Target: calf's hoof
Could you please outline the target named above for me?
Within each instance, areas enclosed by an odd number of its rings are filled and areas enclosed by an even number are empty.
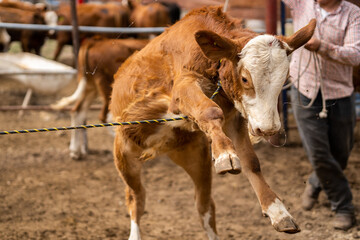
[[[288,212],[286,208],[282,202],[277,198],[276,198],[273,203],[272,202],[264,212],[263,210],[263,215],[269,217],[274,228],[279,232],[292,233],[296,233],[301,231],[299,227],[296,223],[294,219]]]
[[[82,159],[82,154],[78,152],[70,152],[70,158],[73,160],[78,161]]]
[[[228,172],[229,173],[233,174],[237,174],[241,173],[241,168],[239,159],[235,154],[229,153],[226,152],[219,155],[220,156],[216,159],[215,160],[214,166],[217,174],[224,174]]]
[[[286,217],[282,219],[277,223],[274,223],[273,226],[278,232],[283,232],[291,234],[297,233],[301,231],[301,230],[292,217]]]

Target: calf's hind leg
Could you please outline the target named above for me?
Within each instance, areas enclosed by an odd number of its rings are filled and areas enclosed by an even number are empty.
[[[99,93],[103,99],[103,103],[100,114],[99,113],[99,118],[102,122],[106,122],[107,120],[107,115],[109,111],[109,105],[112,88],[112,86],[111,88],[112,83],[107,82],[104,76],[103,76],[96,79],[96,86]]]
[[[79,100],[74,108],[71,116],[71,120],[72,126],[85,125],[86,123],[87,113],[93,100],[94,100],[97,95],[96,93],[96,89],[89,84],[87,84],[87,90],[84,97]],[[71,137],[69,149],[70,151],[70,157],[73,159],[80,159],[87,155],[88,150],[86,129],[78,129],[71,132]]]
[[[208,142],[205,136],[201,137],[197,136],[200,142],[193,142],[181,148],[168,153],[168,155],[175,163],[183,168],[190,176],[195,186],[195,199],[196,205],[202,226],[208,236],[209,240],[218,240],[219,238],[217,234],[215,218],[215,205],[211,196],[212,172],[212,164]]]
[[[135,153],[130,150],[126,151],[123,149],[135,149],[130,146],[124,146],[125,144],[120,136],[118,131],[115,139],[114,150],[114,158],[115,164],[126,186],[126,202],[130,216],[131,220],[131,227],[130,234],[128,240],[141,240],[140,231],[140,219],[144,212],[145,202],[145,190],[141,182],[141,174],[142,162],[138,160],[140,154]]]

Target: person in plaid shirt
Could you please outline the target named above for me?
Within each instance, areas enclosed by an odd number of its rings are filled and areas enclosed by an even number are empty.
[[[354,127],[356,122],[354,89],[352,81],[352,67],[360,64],[360,8],[353,4],[342,0],[282,0],[291,10],[295,32],[308,23],[310,19],[316,18],[317,26],[313,38],[302,48],[293,53],[290,68],[290,74],[293,85],[291,93],[292,107],[302,141],[313,168],[312,172],[307,182],[302,198],[302,207],[306,210],[311,210],[315,204],[321,190],[325,192],[331,204],[331,209],[336,212],[332,225],[337,229],[346,230],[355,225],[355,214],[351,190],[347,179],[343,172],[346,167],[349,155],[353,146]],[[308,107],[309,102],[313,105]]]

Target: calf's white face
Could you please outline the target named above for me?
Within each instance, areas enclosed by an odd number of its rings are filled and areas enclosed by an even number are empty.
[[[245,45],[240,54],[240,60],[238,64],[238,69],[241,83],[244,87],[244,92],[241,100],[234,100],[236,109],[241,112],[243,116],[248,119],[250,132],[254,135],[272,135],[279,131],[281,124],[277,107],[278,97],[281,91],[283,85],[287,77],[289,68],[289,59],[286,50],[289,50],[289,46],[275,37],[270,35],[261,35],[252,39]]]
[[[241,112],[244,117],[248,119],[250,133],[259,136],[273,135],[279,130],[281,126],[279,114],[277,108],[278,97],[289,72],[289,60],[288,56],[294,51],[306,43],[313,35],[316,25],[316,20],[312,19],[308,24],[296,32],[292,35],[287,37],[283,36],[261,35],[256,36],[247,42],[243,39],[232,40],[210,31],[203,30],[199,31],[195,34],[195,39],[197,43],[206,57],[216,62],[224,58],[228,59],[237,64],[235,76],[239,78],[234,81],[234,89],[227,89],[235,94],[229,94],[233,99],[236,109]],[[227,81],[225,78],[221,80]]]

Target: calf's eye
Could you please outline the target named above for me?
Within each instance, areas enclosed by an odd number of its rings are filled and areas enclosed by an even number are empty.
[[[242,81],[243,83],[247,83],[249,81],[244,77],[242,77]]]

